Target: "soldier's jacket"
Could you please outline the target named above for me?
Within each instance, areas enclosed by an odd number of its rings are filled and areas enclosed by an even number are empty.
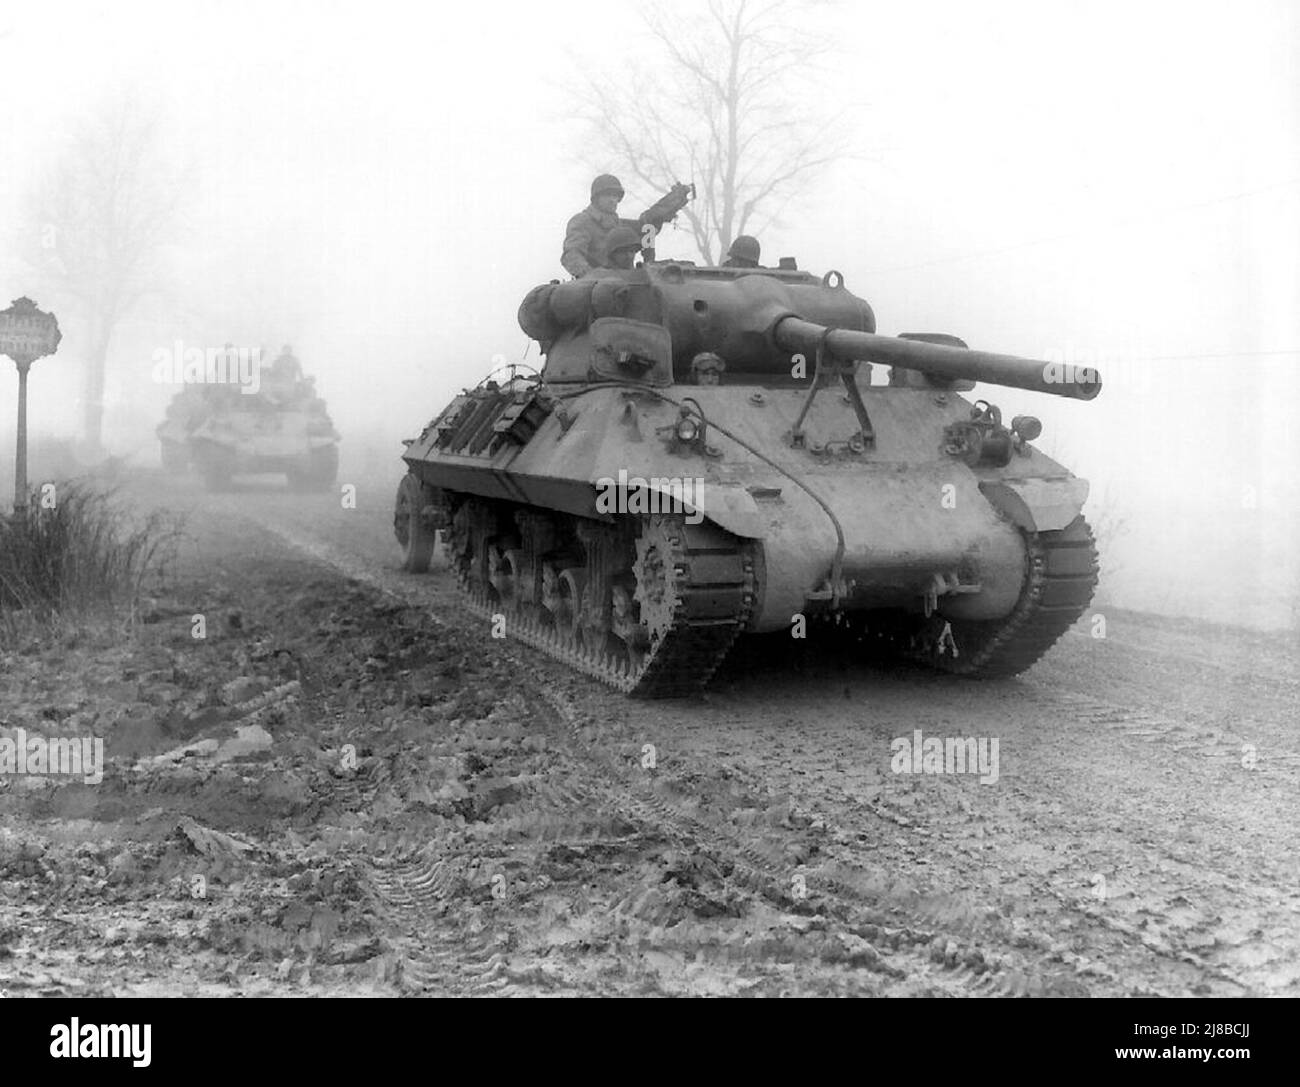
[[[572,275],[579,276],[594,268],[602,267],[605,260],[605,244],[608,236],[620,223],[639,230],[640,223],[636,220],[621,219],[616,213],[604,213],[593,204],[572,217],[568,222],[561,259],[562,266]]]
[[[606,260],[605,244],[609,234],[620,224],[629,226],[640,233],[641,227],[648,223],[659,229],[680,210],[685,201],[684,196],[679,198],[669,193],[636,219],[622,219],[615,213],[603,213],[593,203],[568,221],[561,259],[562,266],[573,276],[580,276],[594,268],[604,267]]]

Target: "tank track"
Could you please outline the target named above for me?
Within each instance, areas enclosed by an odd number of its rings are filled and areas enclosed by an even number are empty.
[[[979,678],[1011,677],[1028,669],[1074,624],[1089,606],[1098,580],[1098,556],[1090,528],[1081,516],[1063,530],[1025,535],[1027,550],[1027,582],[1013,611],[1006,619],[992,622],[960,621],[948,622],[936,616],[926,621],[903,651],[904,656],[948,672]]]
[[[707,522],[687,525],[680,515],[623,515],[634,523],[638,537],[652,528],[671,548],[665,567],[673,571],[673,586],[663,586],[671,615],[661,636],[652,640],[639,660],[590,647],[544,622],[542,609],[508,608],[471,576],[473,560],[458,552],[451,533],[444,533],[445,551],[461,593],[471,611],[490,620],[504,614],[506,634],[624,693],[643,698],[671,698],[693,694],[708,682],[751,617],[756,598],[756,553],[753,545]],[[444,514],[449,525],[459,502],[488,504],[486,500],[448,493],[445,498]],[[581,519],[545,511],[537,511],[573,525]]]

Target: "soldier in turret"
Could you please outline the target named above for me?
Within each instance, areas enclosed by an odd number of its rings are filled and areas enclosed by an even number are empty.
[[[759,262],[761,251],[760,245],[756,238],[748,235],[738,235],[731,244],[728,251],[728,258],[722,263],[721,267],[738,268],[761,268]]]
[[[709,352],[700,352],[693,357],[690,370],[691,379],[696,385],[711,386],[720,384],[722,376],[726,369],[725,360],[715,353]]]
[[[591,205],[569,219],[561,259],[562,266],[576,278],[595,268],[603,266],[608,236],[617,226],[624,225],[636,230],[640,239],[642,226],[651,225],[657,230],[674,217],[687,202],[691,192],[691,186],[679,183],[636,219],[622,219],[617,214],[617,206],[624,196],[623,186],[614,175],[604,174],[594,179],[591,186]]]
[[[271,373],[273,378],[287,384],[293,385],[302,380],[303,374],[301,365],[297,357],[293,353],[291,346],[286,344],[271,365]]]
[[[641,236],[636,227],[620,224],[611,231],[605,243],[605,255],[600,267],[629,270],[633,268],[635,259],[642,251]]]
[[[266,398],[269,402],[281,406],[287,406],[299,398],[303,377],[301,364],[287,343],[268,369],[265,382]]]

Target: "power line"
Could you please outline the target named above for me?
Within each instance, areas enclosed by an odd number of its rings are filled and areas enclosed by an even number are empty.
[[[1064,359],[1057,365],[1069,365],[1081,367],[1105,367],[1111,364],[1125,364],[1134,362],[1173,361],[1186,361],[1216,359],[1234,359],[1271,356],[1300,356],[1300,349],[1283,349],[1277,350],[1216,352],[1216,353],[1150,355],[1117,351],[1109,354],[1103,350],[1094,353],[1096,362],[1081,360]]]
[[[1143,361],[1176,361],[1223,358],[1300,355],[1300,349],[1280,349],[1276,350],[1247,351],[1182,355],[1170,355],[1136,356]]]
[[[1300,183],[1300,175],[1289,179],[1257,188],[1167,209],[1162,212],[1158,210],[1132,215],[1107,225],[1055,235],[1003,247],[953,257],[937,258],[931,260],[867,271],[866,276],[878,276],[899,272],[979,259],[1075,238],[1100,232],[1118,229],[1146,220],[1148,216],[1176,214],[1247,198],[1267,192],[1289,187]]]

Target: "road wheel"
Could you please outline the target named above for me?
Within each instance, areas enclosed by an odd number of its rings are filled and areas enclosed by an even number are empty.
[[[394,533],[403,552],[402,570],[414,573],[423,573],[428,570],[436,541],[436,531],[429,527],[423,515],[424,508],[436,502],[433,490],[409,472],[401,481],[397,493],[394,520]]]

